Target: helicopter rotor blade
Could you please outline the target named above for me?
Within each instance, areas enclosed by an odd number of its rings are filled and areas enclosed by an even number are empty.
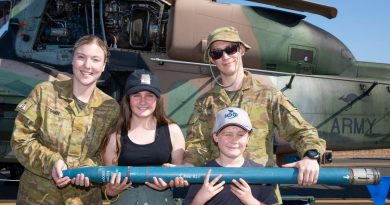
[[[331,19],[336,17],[337,15],[337,9],[333,7],[328,6],[312,2],[301,0],[246,0],[249,1],[259,3],[266,4],[288,9],[317,14],[325,17]]]
[[[173,4],[174,4],[175,0],[160,0],[170,6]]]

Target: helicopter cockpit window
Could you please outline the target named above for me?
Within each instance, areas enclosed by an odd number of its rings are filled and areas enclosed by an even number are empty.
[[[8,31],[9,21],[9,17],[11,5],[11,2],[9,1],[0,1],[0,37],[1,37]]]
[[[306,63],[308,63],[312,64],[313,62],[314,53],[313,50],[309,50],[298,48],[291,48],[290,53],[290,61],[298,61]]]

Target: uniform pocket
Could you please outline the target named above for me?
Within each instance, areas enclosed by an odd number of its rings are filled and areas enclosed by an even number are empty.
[[[47,106],[42,114],[41,137],[41,143],[48,145],[52,148],[60,149],[65,148],[64,145],[67,144],[69,134],[72,130],[71,121],[69,116],[66,112]]]

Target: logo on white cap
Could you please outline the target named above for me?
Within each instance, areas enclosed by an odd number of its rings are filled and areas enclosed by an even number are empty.
[[[238,116],[239,115],[235,112],[234,111],[234,110],[229,109],[227,114],[225,114],[225,118],[232,119]]]
[[[248,131],[248,132],[252,130],[252,125],[249,118],[248,113],[244,110],[240,108],[233,107],[229,107],[221,110],[218,112],[216,117],[213,129],[213,133],[217,133],[218,132],[223,128],[229,125],[234,125],[239,126],[243,128]]]

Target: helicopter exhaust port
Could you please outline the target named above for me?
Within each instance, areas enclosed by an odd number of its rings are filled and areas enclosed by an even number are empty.
[[[104,13],[105,19],[104,23],[107,36],[107,42],[110,47],[119,48],[127,48],[148,51],[154,50],[155,51],[165,51],[166,28],[168,21],[168,6],[161,2],[156,0],[147,0],[149,1],[135,3],[129,2],[112,1],[106,5]]]

